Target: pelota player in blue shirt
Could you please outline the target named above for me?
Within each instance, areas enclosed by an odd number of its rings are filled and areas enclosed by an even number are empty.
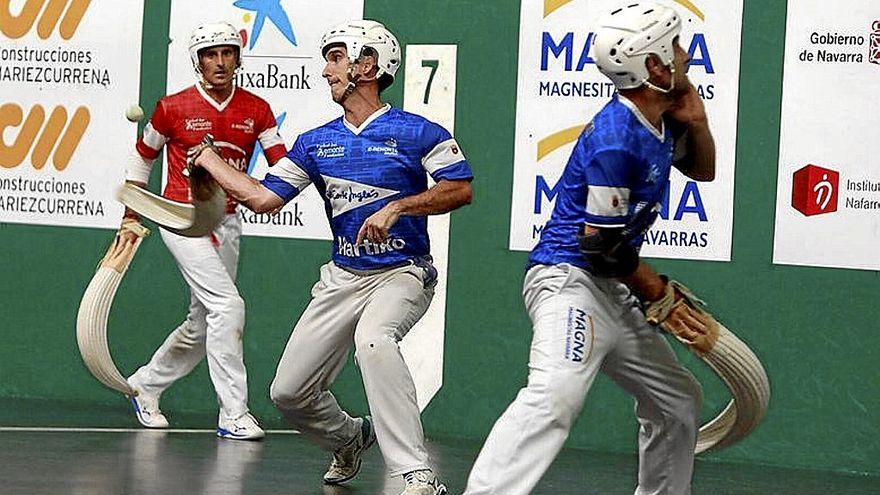
[[[495,424],[470,474],[466,495],[522,495],[531,493],[565,442],[596,375],[601,370],[635,398],[639,425],[639,470],[636,494],[689,495],[701,398],[699,383],[677,360],[665,338],[647,322],[639,301],[656,301],[667,293],[667,282],[638,257],[645,232],[656,219],[672,165],[695,180],[714,180],[715,149],[702,102],[686,76],[688,56],[678,43],[682,20],[674,10],[651,2],[638,2],[622,7],[602,20],[594,38],[594,57],[601,71],[613,81],[619,93],[597,114],[579,138],[561,178],[555,209],[530,257],[523,290],[526,307],[533,324],[528,383]]]
[[[446,489],[432,472],[425,446],[413,381],[397,344],[429,308],[437,275],[431,263],[426,215],[445,213],[471,202],[471,170],[456,142],[446,129],[423,118],[382,104],[378,93],[392,83],[402,55],[396,37],[382,25],[373,21],[351,21],[327,31],[320,42],[326,63],[323,76],[330,85],[332,98],[344,108],[344,116],[301,135],[286,156],[259,182],[225,165],[208,147],[193,154],[191,161],[207,169],[230,195],[255,212],[271,211],[294,198],[311,183],[321,192],[333,236],[333,260],[322,267],[320,279],[312,291],[313,298],[296,325],[280,361],[271,390],[272,400],[303,434],[335,455],[323,482],[334,485],[352,479],[360,469],[362,452],[377,440],[390,474],[404,476],[404,495],[445,495]],[[341,409],[328,388],[343,366],[353,343],[373,418],[352,418]],[[426,171],[438,183],[428,189]]]

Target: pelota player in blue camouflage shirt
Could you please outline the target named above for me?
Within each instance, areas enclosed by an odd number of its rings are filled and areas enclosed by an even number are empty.
[[[714,180],[715,148],[701,99],[687,77],[688,55],[678,43],[682,20],[673,9],[650,2],[633,2],[612,12],[601,21],[592,46],[599,69],[616,85],[618,92],[582,132],[561,177],[554,211],[530,257],[522,294],[533,326],[528,382],[494,426],[470,474],[465,495],[523,495],[531,493],[563,445],[594,380],[600,370],[635,398],[639,426],[639,469],[636,495],[688,495],[690,490],[701,399],[700,385],[679,362],[663,336],[647,321],[641,305],[664,299],[671,286],[638,256],[646,232],[658,215],[672,165],[694,180]]]
[[[301,135],[285,159],[275,165],[261,182],[233,170],[207,150],[192,157],[194,163],[207,169],[230,195],[255,212],[273,211],[313,183],[322,196],[333,236],[333,260],[322,267],[320,279],[312,291],[313,298],[296,325],[280,361],[270,394],[287,419],[312,441],[335,454],[323,479],[326,484],[344,483],[358,474],[362,452],[377,440],[390,474],[404,477],[404,495],[445,495],[446,489],[432,471],[425,446],[414,383],[397,344],[428,309],[436,282],[436,271],[431,263],[426,215],[446,213],[470,202],[472,173],[457,143],[445,129],[419,116],[382,104],[379,92],[392,83],[402,53],[396,37],[381,24],[373,21],[351,21],[327,31],[321,41],[322,53],[327,63],[323,73],[334,100],[344,108],[344,116]],[[353,418],[343,411],[328,388],[341,370],[353,343],[373,418]],[[427,173],[438,183],[428,188]]]

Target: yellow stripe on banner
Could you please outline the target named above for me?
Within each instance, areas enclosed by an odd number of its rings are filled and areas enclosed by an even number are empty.
[[[705,16],[701,10],[689,0],[673,0],[677,3],[681,5],[698,17],[701,21],[705,21]]]
[[[576,140],[584,129],[585,125],[580,125],[561,130],[542,139],[538,142],[537,160],[541,160],[545,156],[563,146]]]
[[[556,10],[569,3],[574,0],[544,0],[544,8],[543,17],[545,18]],[[697,16],[701,21],[705,21],[705,16],[701,10],[692,2],[689,0],[673,0]]]
[[[544,0],[544,10],[543,17],[546,18],[549,14],[558,9],[566,4],[574,0]]]

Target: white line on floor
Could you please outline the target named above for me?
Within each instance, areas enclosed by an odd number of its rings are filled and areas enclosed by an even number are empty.
[[[121,433],[144,432],[177,433],[184,433],[188,434],[197,433],[207,433],[216,434],[216,430],[212,429],[153,429],[153,430],[142,428],[82,428],[60,427],[28,427],[0,426],[0,432],[6,431],[31,432],[63,432],[86,433]],[[298,430],[266,430],[266,434],[299,434]]]

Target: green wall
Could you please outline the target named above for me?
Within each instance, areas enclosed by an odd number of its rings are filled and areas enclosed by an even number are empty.
[[[710,308],[758,352],[770,376],[774,393],[765,422],[750,438],[708,459],[880,474],[880,381],[875,367],[880,357],[876,302],[880,281],[876,272],[779,266],[771,264],[785,19],[784,1],[745,0],[741,70],[732,263],[656,260],[658,269],[686,282],[710,302]],[[512,173],[519,2],[419,1],[366,0],[365,16],[384,20],[404,43],[458,43],[458,91],[456,133],[476,173],[474,204],[452,215],[444,387],[423,416],[428,435],[482,439],[525,381],[530,328],[519,294],[526,254],[507,250]],[[75,319],[79,299],[112,235],[104,230],[0,224],[0,296],[4,302],[0,322],[0,398],[45,399],[107,411],[127,408],[127,403],[92,378],[80,360],[75,341]],[[267,389],[293,322],[307,303],[308,291],[330,250],[327,242],[248,238],[243,239],[239,285],[249,309],[245,341],[253,410],[269,428],[282,427],[281,418],[268,399]],[[126,374],[144,362],[184,315],[189,297],[182,279],[157,235],[143,245],[119,292],[110,320],[111,350]],[[634,452],[636,424],[630,399],[605,379],[598,379],[568,445],[607,451]],[[145,16],[141,103],[147,110],[164,94],[169,0],[149,0]],[[164,395],[163,410],[214,414],[213,394],[204,364]],[[727,402],[726,389],[699,361],[681,353],[704,383],[706,420]],[[333,389],[355,414],[366,410],[356,368],[349,366]],[[403,85],[398,82],[387,95],[393,104],[401,103]],[[96,426],[107,424],[97,411],[88,422]],[[63,413],[51,424],[66,424]]]

